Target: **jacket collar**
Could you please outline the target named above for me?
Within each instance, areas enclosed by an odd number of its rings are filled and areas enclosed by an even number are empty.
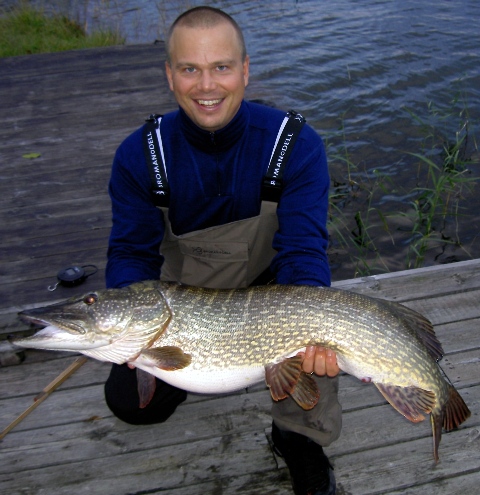
[[[240,108],[234,117],[226,127],[214,132],[210,132],[202,129],[195,124],[187,115],[181,107],[179,110],[180,128],[189,143],[204,152],[209,153],[220,152],[225,151],[237,143],[244,133],[248,122],[248,110],[244,100],[242,102]]]

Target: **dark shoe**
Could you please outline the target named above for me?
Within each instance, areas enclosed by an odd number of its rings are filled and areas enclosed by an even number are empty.
[[[272,429],[272,439],[275,449],[280,456],[283,457],[289,469],[292,481],[292,484],[295,495],[335,495],[336,489],[336,484],[333,469],[321,446],[308,438],[297,433],[280,430],[273,422]]]

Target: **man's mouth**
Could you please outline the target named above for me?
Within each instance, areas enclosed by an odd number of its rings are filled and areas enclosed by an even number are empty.
[[[222,99],[219,99],[209,100],[200,99],[196,101],[199,105],[207,107],[212,107],[221,103]]]

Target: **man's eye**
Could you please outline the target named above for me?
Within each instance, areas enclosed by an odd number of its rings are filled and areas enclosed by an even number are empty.
[[[217,69],[219,71],[226,71],[228,68],[228,66],[224,65],[220,65],[222,66],[218,66]]]
[[[185,72],[188,73],[193,73],[195,72],[195,68],[193,67],[187,67],[186,69],[185,67]]]

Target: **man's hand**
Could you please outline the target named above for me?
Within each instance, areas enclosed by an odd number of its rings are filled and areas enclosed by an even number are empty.
[[[337,363],[336,353],[334,351],[318,346],[308,346],[304,354],[305,357],[302,365],[303,369],[306,373],[314,373],[320,376],[325,376],[334,377],[338,374],[340,370]]]

